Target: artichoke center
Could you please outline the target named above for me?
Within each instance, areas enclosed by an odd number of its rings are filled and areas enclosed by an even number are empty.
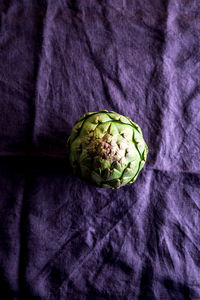
[[[87,150],[88,154],[94,157],[98,156],[98,157],[103,159],[107,159],[112,155],[114,154],[114,147],[107,141],[102,138],[93,138],[88,146]]]
[[[107,165],[111,166],[112,163],[121,161],[124,158],[125,154],[125,149],[126,151],[128,145],[128,141],[124,138],[120,143],[120,144],[115,140],[114,136],[111,135],[107,133],[107,134],[102,137],[98,137],[94,136],[90,137],[87,148],[86,149],[88,155],[92,160],[95,168],[96,167],[103,167],[104,169],[105,165]]]

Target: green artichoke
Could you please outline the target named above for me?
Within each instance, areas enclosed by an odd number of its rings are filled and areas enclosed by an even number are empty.
[[[84,114],[81,118],[77,120],[73,128],[70,136],[68,142],[69,160],[74,174],[94,184],[99,187],[116,189],[127,184],[133,183],[136,179],[140,171],[143,167],[147,158],[148,148],[144,140],[140,127],[129,118],[112,111],[103,110],[98,112],[91,112]]]

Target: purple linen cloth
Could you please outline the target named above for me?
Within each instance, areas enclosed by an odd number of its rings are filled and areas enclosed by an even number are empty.
[[[196,0],[189,1],[155,0],[149,1],[71,0],[1,0],[0,5],[0,206],[0,299],[85,300],[172,300],[200,300],[200,109],[199,69],[200,61],[200,2]],[[130,118],[141,126],[149,151],[147,163],[135,183],[117,190],[99,189],[73,176],[69,167],[66,154],[66,142],[75,121],[84,113],[103,109],[113,110]]]

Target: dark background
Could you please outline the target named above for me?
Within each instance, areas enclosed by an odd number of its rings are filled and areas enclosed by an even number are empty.
[[[200,1],[145,0],[73,0],[1,0],[0,5],[0,198],[0,296],[1,300],[16,299],[125,300],[196,300],[200,299],[200,105],[199,71],[200,59]],[[94,187],[73,176],[68,163],[66,151],[66,141],[76,120],[84,113],[103,109],[112,110],[129,117],[141,127],[149,149],[147,163],[134,184],[113,191]]]

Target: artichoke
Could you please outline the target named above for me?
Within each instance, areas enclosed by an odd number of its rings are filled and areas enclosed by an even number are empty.
[[[85,114],[79,119],[75,123],[68,141],[69,160],[74,174],[94,184],[98,187],[115,189],[125,185],[133,183],[136,179],[140,171],[143,167],[147,158],[148,148],[144,140],[140,127],[129,118],[112,111],[103,110],[98,112],[89,112]]]

